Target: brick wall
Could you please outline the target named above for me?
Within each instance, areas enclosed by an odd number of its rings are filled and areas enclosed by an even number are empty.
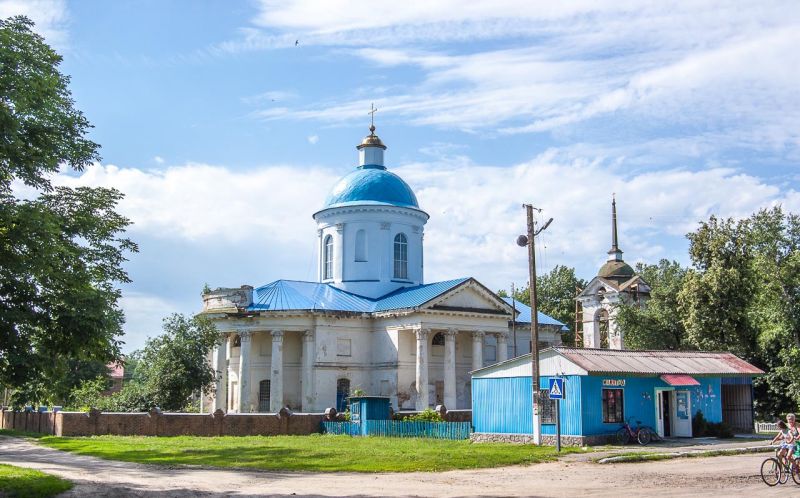
[[[214,436],[224,435],[237,436],[260,435],[304,435],[321,432],[321,422],[326,416],[320,413],[292,413],[284,408],[279,414],[226,414],[219,410],[212,414],[162,413],[156,410],[145,413],[107,413],[94,410],[89,412],[28,413],[3,410],[0,414],[0,428],[43,433],[61,436],[124,435],[171,436],[181,435]]]

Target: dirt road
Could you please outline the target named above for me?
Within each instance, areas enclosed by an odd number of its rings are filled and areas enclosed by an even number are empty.
[[[77,486],[63,496],[157,496],[161,497],[206,496],[344,496],[352,497],[383,496],[403,497],[424,496],[461,497],[486,496],[599,497],[642,496],[741,497],[800,496],[800,487],[791,483],[769,489],[758,476],[759,465],[766,455],[754,454],[707,458],[681,459],[648,463],[603,465],[574,460],[535,465],[437,473],[415,473],[393,474],[313,473],[217,470],[142,465],[78,456],[39,446],[22,439],[0,437],[0,462],[39,469],[72,480]]]

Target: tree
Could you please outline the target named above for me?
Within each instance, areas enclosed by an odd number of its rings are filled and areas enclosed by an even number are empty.
[[[75,107],[68,88],[69,79],[57,70],[62,59],[32,29],[33,23],[22,16],[0,21],[0,383],[15,389],[15,403],[43,401],[47,396],[47,388],[63,371],[65,364],[60,359],[107,362],[118,358],[123,315],[118,305],[120,292],[116,285],[130,281],[121,266],[126,252],[137,251],[136,245],[122,235],[130,222],[114,211],[122,195],[114,189],[53,187],[49,178],[63,166],[79,171],[98,158],[98,145],[86,137],[91,125]]]
[[[757,399],[756,410],[760,417],[771,418],[777,414],[796,410],[800,404],[800,217],[794,214],[784,214],[781,208],[762,210],[743,220],[722,220],[712,217],[695,232],[689,235],[691,256],[694,268],[688,272],[679,299],[688,345],[699,349],[732,351],[765,370],[767,375],[754,381]]]
[[[120,391],[108,397],[100,397],[100,389],[96,381],[90,381],[81,386],[79,399],[85,404],[90,404],[101,409],[116,411],[146,411],[156,406],[166,411],[181,411],[187,408],[193,396],[199,392],[206,395],[212,392],[217,374],[208,361],[208,355],[219,341],[219,334],[211,321],[201,316],[191,318],[178,314],[174,314],[164,319],[164,333],[148,340],[144,348],[131,354],[126,361],[136,365],[133,377]]]
[[[680,315],[678,297],[683,286],[686,269],[676,262],[663,259],[656,265],[637,263],[636,272],[651,288],[650,297],[644,306],[634,303],[618,305],[616,318],[618,326],[624,335],[626,348],[643,350],[648,349],[680,349],[686,347],[686,332]]]
[[[563,322],[570,330],[562,334],[562,339],[565,344],[574,344],[575,330],[575,325],[574,321],[576,289],[585,287],[587,282],[576,277],[575,268],[557,265],[550,272],[537,276],[537,310]],[[515,299],[530,306],[530,294],[528,286],[522,289],[515,290]],[[503,292],[502,296],[507,294]]]

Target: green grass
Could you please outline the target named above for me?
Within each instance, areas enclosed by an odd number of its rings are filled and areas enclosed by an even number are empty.
[[[773,452],[774,448],[751,447],[751,448],[740,449],[736,448],[700,451],[675,452],[669,453],[645,452],[647,451],[622,453],[595,459],[596,463],[609,458],[613,458],[613,460],[605,463],[632,463],[665,460],[680,458],[698,458],[741,454],[746,453],[750,453]]]
[[[557,454],[553,447],[536,447],[528,445],[473,443],[466,441],[370,437],[354,438],[348,436],[312,435],[306,436],[195,437],[189,436],[167,437],[117,436],[76,437],[59,437],[49,436],[39,439],[40,443],[56,449],[108,459],[150,464],[173,465],[179,464],[231,468],[253,468],[266,470],[381,472],[438,471],[536,463],[555,459]],[[567,447],[561,454],[582,450]]]
[[[34,470],[4,464],[0,464],[0,496],[18,497],[23,498],[28,497],[33,498],[54,496],[60,493],[67,491],[73,487],[72,483],[63,479]]]

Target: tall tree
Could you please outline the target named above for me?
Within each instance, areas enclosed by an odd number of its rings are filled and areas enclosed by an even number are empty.
[[[644,307],[634,303],[618,305],[616,318],[617,323],[624,335],[626,349],[678,349],[686,346],[685,331],[679,310],[678,297],[683,285],[686,271],[678,262],[662,259],[657,265],[637,264],[636,271],[651,287],[651,294]]]
[[[575,303],[576,289],[585,287],[586,282],[576,276],[574,268],[561,265],[557,265],[550,272],[537,276],[537,304],[538,310],[562,322],[568,327],[569,331],[562,334],[562,338],[565,344],[574,344],[575,324]],[[527,286],[515,291],[515,298],[521,302],[530,305],[530,293]]]
[[[121,235],[130,222],[114,211],[122,195],[114,189],[53,187],[49,178],[63,166],[79,171],[98,158],[98,145],[86,137],[91,125],[75,106],[68,88],[69,78],[59,72],[60,56],[32,31],[33,23],[23,16],[0,21],[0,383],[16,389],[16,403],[41,401],[47,396],[45,386],[60,374],[64,359],[105,362],[118,358],[123,315],[118,305],[120,294],[117,284],[130,281],[121,266],[126,252],[136,250],[135,244]]]

